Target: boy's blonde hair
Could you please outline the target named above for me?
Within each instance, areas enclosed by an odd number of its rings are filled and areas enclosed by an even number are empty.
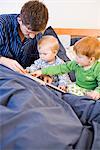
[[[49,35],[45,35],[47,36],[43,36],[38,42],[38,47],[41,47],[46,44],[49,44],[50,47],[52,52],[55,53],[57,53],[59,50],[59,43],[57,39],[58,38],[53,37],[55,36]]]
[[[100,42],[97,38],[93,37],[87,37],[83,38],[74,44],[73,50],[77,53],[75,54],[79,54],[84,55],[90,58],[93,57],[97,60],[98,59],[100,58]]]

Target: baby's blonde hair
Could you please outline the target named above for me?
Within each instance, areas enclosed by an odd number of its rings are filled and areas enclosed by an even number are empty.
[[[57,53],[59,50],[59,43],[57,39],[58,38],[53,37],[55,36],[49,35],[45,35],[47,36],[43,36],[38,42],[38,47],[40,47],[45,44],[48,44],[48,42],[53,53]]]
[[[84,55],[90,58],[93,57],[97,60],[100,58],[100,42],[97,38],[89,36],[90,37],[85,37],[80,40],[74,44],[73,50],[77,53],[75,54],[79,54]]]

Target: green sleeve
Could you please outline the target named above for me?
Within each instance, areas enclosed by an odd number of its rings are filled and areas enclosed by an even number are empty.
[[[95,92],[96,91],[100,93],[100,63],[98,63],[98,65],[95,71],[97,82],[98,86],[95,88]]]
[[[75,70],[75,69],[77,65],[75,61],[68,61],[70,62],[66,62],[66,63],[54,66],[52,66],[45,68],[42,69],[42,74],[51,75],[56,75],[61,74],[68,73],[73,70]]]
[[[95,89],[95,91],[99,92],[100,94],[100,74],[99,72],[97,79],[98,85]]]

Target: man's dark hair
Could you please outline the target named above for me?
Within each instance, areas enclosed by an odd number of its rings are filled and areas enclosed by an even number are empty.
[[[40,2],[37,0],[32,0],[27,2],[23,5],[23,6],[20,13],[20,17],[22,21],[22,22],[25,26],[29,26],[29,29],[33,31],[41,31],[45,29],[48,19],[48,10],[46,6],[41,2]]]

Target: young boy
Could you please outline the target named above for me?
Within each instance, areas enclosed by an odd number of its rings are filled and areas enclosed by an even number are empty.
[[[84,95],[84,94],[96,100],[100,98],[100,61],[99,63],[100,55],[100,44],[99,40],[94,37],[86,37],[76,42],[76,44],[74,46],[74,50],[76,53],[76,61],[71,61],[64,64],[59,65],[52,67],[44,68],[33,73],[33,75],[38,77],[42,74],[51,75],[55,75],[67,73],[73,70],[75,71],[76,79],[76,84],[72,84],[72,87],[69,86],[68,89],[69,92],[78,95]]]
[[[60,59],[57,55],[59,49],[59,45],[58,41],[55,37],[51,36],[44,36],[43,38],[39,40],[38,45],[39,56],[40,58],[33,63],[35,64],[33,64],[29,67],[26,68],[27,71],[31,73],[35,71],[36,70],[48,67],[49,66],[53,66],[64,63],[62,59]],[[68,75],[66,74],[62,75],[59,75],[53,76],[53,84],[59,87],[60,89],[65,90],[66,90],[66,85],[72,82],[70,81],[72,80],[70,80]]]

